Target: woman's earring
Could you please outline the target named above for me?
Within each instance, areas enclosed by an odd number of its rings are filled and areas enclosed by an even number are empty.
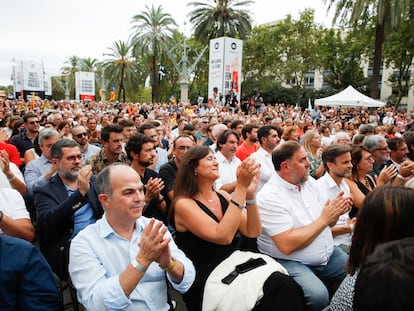
[[[197,176],[197,171],[194,171],[194,175]]]

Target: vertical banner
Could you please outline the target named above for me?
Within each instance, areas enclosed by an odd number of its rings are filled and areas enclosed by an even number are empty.
[[[95,99],[95,73],[93,72],[76,72],[75,75],[75,91],[76,100],[87,100],[94,101]]]
[[[50,75],[45,73],[44,80],[44,84],[45,96],[50,97],[52,96],[52,84],[51,77]]]
[[[242,52],[243,46],[243,40],[226,37],[219,38],[210,40],[209,67],[209,88],[208,93],[209,101],[217,100],[228,95],[236,97],[240,102],[241,88]]]
[[[20,62],[16,62],[14,66],[13,67],[13,78],[14,94],[15,98],[19,99],[23,90],[23,63],[22,61]]]
[[[44,78],[43,65],[41,62],[27,61],[23,63],[23,88],[25,91],[36,92],[44,92]]]

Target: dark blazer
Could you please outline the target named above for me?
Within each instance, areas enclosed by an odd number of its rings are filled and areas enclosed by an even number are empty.
[[[69,198],[64,184],[58,174],[54,174],[46,185],[34,189],[34,201],[37,214],[37,235],[39,242],[41,251],[47,260],[53,270],[61,279],[66,280],[68,277],[68,265],[70,240],[74,227],[74,212],[88,202],[93,210],[94,217],[98,219],[102,217],[104,211],[98,199],[98,195],[95,188],[95,176],[92,176],[90,183],[90,189],[85,197],[78,191],[74,192]]]

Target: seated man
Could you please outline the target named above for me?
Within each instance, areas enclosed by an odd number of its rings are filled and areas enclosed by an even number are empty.
[[[0,310],[61,310],[59,295],[56,282],[51,270],[46,261],[39,251],[30,243],[17,238],[0,235]]]
[[[346,276],[345,267],[347,256],[340,248],[334,245],[330,226],[334,225],[340,216],[349,210],[351,205],[351,199],[343,197],[343,191],[333,201],[322,202],[315,181],[309,177],[308,168],[310,164],[307,159],[306,152],[302,145],[294,141],[287,141],[276,148],[272,154],[272,161],[276,170],[257,195],[257,202],[262,222],[262,235],[257,238],[259,251],[276,258],[287,269],[289,273],[304,291],[306,304],[309,310],[321,310],[327,306],[329,301],[329,292],[322,281],[335,281],[339,282]]]
[[[89,165],[82,167],[82,158],[79,146],[75,141],[67,139],[60,139],[51,147],[51,155],[52,165],[56,166],[58,172],[51,177],[45,185],[34,189],[34,202],[37,213],[37,225],[40,248],[42,252],[48,261],[52,269],[61,279],[66,280],[68,276],[67,268],[70,242],[76,235],[81,230],[101,217],[103,213],[94,185],[95,178],[92,175],[92,167]]]
[[[77,290],[79,300],[87,309],[94,310],[114,309],[119,310],[168,310],[166,276],[174,288],[183,293],[189,289],[195,279],[195,270],[193,264],[175,244],[165,226],[160,222],[142,216],[144,205],[144,187],[137,172],[130,167],[120,164],[116,164],[103,169],[97,179],[97,186],[99,194],[99,199],[105,208],[105,213],[102,219],[86,228],[73,239],[70,250],[69,272],[74,285]]]

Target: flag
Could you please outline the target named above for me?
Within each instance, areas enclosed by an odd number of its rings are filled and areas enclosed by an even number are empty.
[[[35,94],[36,93],[32,92],[31,101],[31,107],[30,105],[31,110],[33,110],[35,105]]]
[[[175,95],[171,95],[169,99],[172,103],[176,104],[177,102],[175,97],[173,96]]]
[[[311,111],[312,111],[312,106],[310,98],[308,98],[308,110]]]
[[[116,84],[112,83],[111,92],[110,96],[109,101],[114,101],[116,96],[115,91],[115,85]]]

